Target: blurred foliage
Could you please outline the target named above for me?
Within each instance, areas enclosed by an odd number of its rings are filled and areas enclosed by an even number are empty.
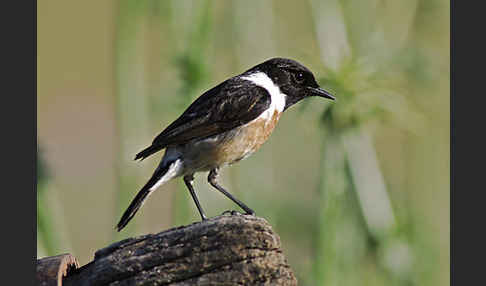
[[[209,74],[207,63],[207,53],[209,42],[209,35],[212,31],[211,14],[211,2],[207,0],[199,2],[200,8],[195,10],[196,18],[190,29],[188,41],[190,43],[184,52],[176,56],[175,64],[179,73],[181,81],[182,81],[179,93],[184,100],[181,109],[185,109],[191,102],[193,98],[197,96],[196,92],[199,91],[208,80]]]
[[[393,210],[399,202],[393,207],[386,190],[382,172],[377,163],[374,147],[368,135],[372,123],[388,124],[396,128],[404,128],[410,131],[416,131],[420,125],[427,124],[424,117],[411,107],[407,92],[410,81],[418,81],[422,84],[427,81],[425,70],[426,62],[416,53],[401,53],[402,46],[390,47],[386,52],[389,56],[370,56],[356,38],[347,46],[346,39],[353,38],[352,31],[359,30],[362,23],[357,23],[348,14],[354,13],[354,7],[337,4],[328,6],[337,16],[335,21],[342,21],[345,28],[337,38],[342,39],[341,49],[349,47],[350,52],[329,66],[325,63],[327,50],[321,46],[324,76],[319,79],[320,84],[333,92],[338,99],[321,113],[321,126],[323,135],[321,167],[320,165],[321,183],[318,189],[320,196],[319,230],[315,237],[314,284],[319,285],[354,285],[359,284],[364,273],[358,273],[359,266],[371,262],[370,267],[363,269],[368,276],[373,272],[382,283],[388,285],[420,285],[417,274],[433,260],[433,253],[428,252],[425,259],[416,260],[424,250],[419,245],[424,238],[419,235],[414,238],[410,228],[410,217],[397,217]],[[380,31],[385,23],[376,20],[374,29]],[[363,38],[373,38],[373,33],[358,35]]]

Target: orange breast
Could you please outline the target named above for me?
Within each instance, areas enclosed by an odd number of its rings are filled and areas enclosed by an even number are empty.
[[[221,163],[226,163],[230,164],[243,159],[260,148],[263,143],[268,139],[275,127],[280,117],[280,113],[276,110],[270,119],[259,118],[245,125],[240,127],[236,134],[229,140],[228,140],[221,145],[217,153],[217,161]]]
[[[267,140],[274,129],[280,117],[280,113],[276,110],[270,119],[262,118],[258,118],[249,123],[226,132],[203,140],[194,140],[188,143],[177,147],[177,151],[181,154],[184,159],[184,164],[189,173],[196,171],[206,171],[220,166],[232,164],[245,158],[260,148],[261,145]]]

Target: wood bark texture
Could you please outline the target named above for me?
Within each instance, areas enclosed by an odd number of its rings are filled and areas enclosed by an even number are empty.
[[[281,248],[280,239],[264,219],[247,215],[223,215],[186,226],[170,229],[157,234],[150,234],[123,240],[97,251],[93,261],[76,270],[63,279],[63,285],[79,286],[96,285],[170,285],[174,286],[191,285],[297,285],[297,281],[282,252]]]

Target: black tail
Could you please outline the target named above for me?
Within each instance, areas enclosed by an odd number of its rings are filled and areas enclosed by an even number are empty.
[[[143,150],[137,154],[134,160],[142,159],[140,160],[142,160],[154,153],[157,152],[162,149],[160,146],[156,146],[152,145]]]
[[[146,199],[151,192],[150,188],[156,184],[165,174],[168,170],[171,164],[167,164],[167,166],[163,168],[157,168],[156,170],[148,182],[144,186],[137,194],[128,207],[125,211],[116,227],[117,231],[119,231],[123,229],[133,217],[143,204]]]

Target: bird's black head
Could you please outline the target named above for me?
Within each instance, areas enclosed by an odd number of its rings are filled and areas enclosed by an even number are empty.
[[[280,91],[286,95],[286,99],[285,110],[306,97],[317,96],[334,100],[335,98],[328,92],[320,88],[316,81],[314,76],[311,71],[301,64],[293,60],[284,58],[272,58],[252,68],[244,73],[263,72],[280,88]]]

